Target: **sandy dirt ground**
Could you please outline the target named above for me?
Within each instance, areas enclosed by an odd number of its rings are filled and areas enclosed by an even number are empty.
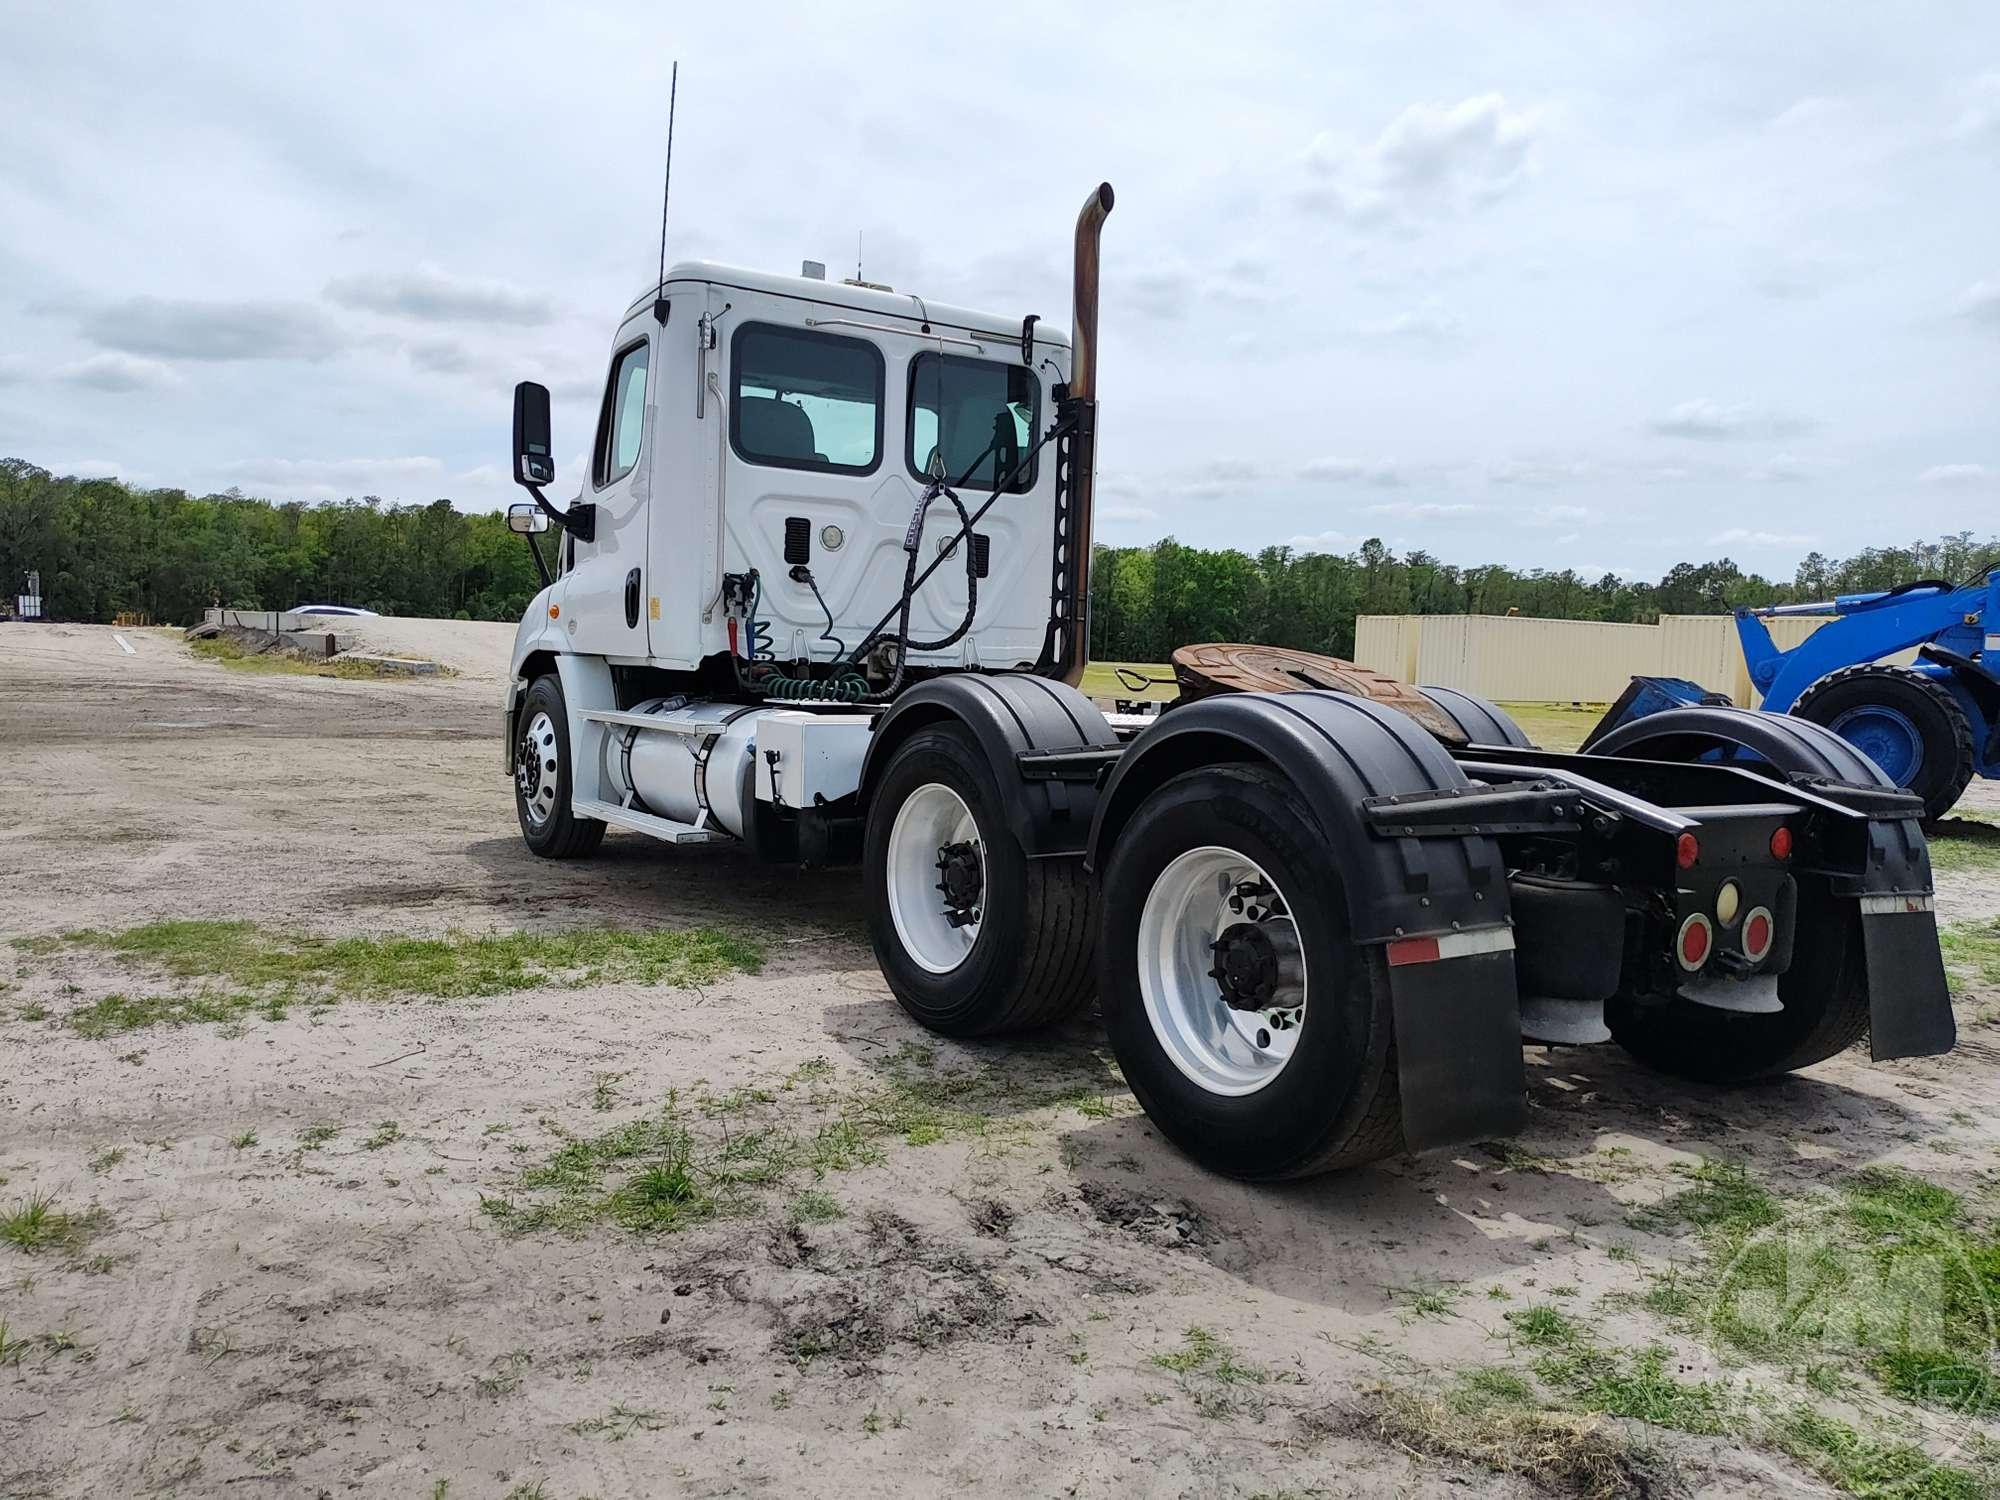
[[[1887,1159],[1969,1185],[2000,1143],[1995,1034],[1966,1010],[1955,1056],[1877,1067],[1855,1052],[1757,1091],[1720,1092],[1649,1075],[1614,1049],[1528,1050],[1533,1120],[1517,1146],[1418,1159],[1284,1187],[1250,1187],[1204,1175],[1162,1143],[1124,1089],[1089,1018],[1035,1042],[964,1047],[930,1038],[902,1016],[873,969],[852,873],[800,875],[612,833],[594,861],[549,865],[524,852],[500,764],[497,676],[467,631],[453,680],[369,681],[246,675],[190,657],[175,633],[47,626],[0,631],[0,710],[12,814],[0,828],[0,936],[1,1031],[0,1208],[43,1193],[89,1224],[87,1243],[30,1253],[0,1242],[0,1316],[18,1357],[0,1361],[0,1495],[496,1496],[1533,1494],[1529,1484],[1415,1455],[1378,1437],[1361,1414],[1378,1383],[1440,1375],[1508,1352],[1506,1309],[1556,1295],[1626,1342],[1667,1336],[1622,1294],[1690,1252],[1674,1228],[1637,1228],[1627,1213],[1676,1187],[1675,1163],[1730,1157],[1791,1191]],[[762,940],[764,967],[691,990],[633,983],[554,984],[478,1000],[365,1001],[89,1038],[66,1019],[102,995],[163,983],[102,952],[32,941],[171,918],[235,918],[322,935],[724,927]],[[514,1232],[483,1209],[565,1141],[655,1116],[667,1097],[709,1136],[779,1120],[806,1131],[915,1068],[959,1080],[977,1128],[884,1135],[822,1176],[796,1170],[718,1219],[671,1234]],[[1821,1493],[1799,1468],[1726,1442],[1660,1437],[1668,1494]],[[1948,921],[2000,911],[1992,882],[1958,879],[1944,893]],[[1213,1332],[1228,1358],[1190,1357],[1189,1328]],[[1688,1369],[1711,1367],[1699,1345],[1677,1344]]]

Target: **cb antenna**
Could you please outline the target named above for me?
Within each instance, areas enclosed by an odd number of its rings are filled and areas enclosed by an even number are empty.
[[[677,100],[677,77],[678,65],[676,60],[673,64],[670,79],[670,107],[665,179],[663,190],[662,221],[658,277],[653,313],[657,324],[663,326],[668,322],[669,305],[664,295],[666,242],[671,183],[671,167],[675,111]]]

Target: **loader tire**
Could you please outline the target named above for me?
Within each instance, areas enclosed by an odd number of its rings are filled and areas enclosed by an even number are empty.
[[[1771,1014],[1737,1014],[1701,1005],[1677,996],[1664,1004],[1640,1006],[1618,997],[1607,1003],[1606,1020],[1616,1042],[1640,1061],[1663,1072],[1705,1083],[1740,1084],[1791,1072],[1830,1058],[1864,1039],[1869,1033],[1870,1007],[1858,903],[1834,897],[1819,877],[1800,880],[1793,965],[1777,982],[1783,1009]]]
[[[899,1004],[920,1024],[945,1036],[974,1037],[1029,1030],[1058,1022],[1086,1005],[1094,994],[1097,907],[1081,857],[1029,859],[1009,828],[992,766],[970,730],[954,722],[919,729],[895,750],[871,802],[863,840],[867,923],[878,964]]]
[[[1973,734],[1965,714],[1950,692],[1929,675],[1903,667],[1866,664],[1834,670],[1809,686],[1794,703],[1791,714],[1831,729],[1875,761],[1894,783],[1923,798],[1925,819],[1935,822],[1957,803],[1974,772]]]
[[[1377,1160],[1404,1150],[1393,1022],[1385,967],[1378,951],[1351,942],[1341,853],[1291,782],[1261,765],[1222,765],[1184,772],[1148,796],[1121,830],[1104,876],[1100,1001],[1110,1045],[1135,1095],[1155,1125],[1182,1150],[1213,1171],[1252,1181],[1300,1177]],[[1303,987],[1279,987],[1278,998],[1302,997],[1296,1012],[1253,1010],[1224,998],[1271,951],[1285,952]],[[1274,1017],[1288,1023],[1275,1032],[1262,1025]]]
[[[537,679],[524,697],[516,720],[515,781],[517,816],[525,843],[532,853],[545,858],[564,859],[585,856],[598,849],[607,827],[602,821],[576,816],[572,810],[573,766],[565,699],[558,676],[549,673]]]

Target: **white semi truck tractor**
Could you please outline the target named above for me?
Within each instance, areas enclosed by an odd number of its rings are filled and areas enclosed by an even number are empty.
[[[919,1024],[960,1039],[1045,1027],[1096,1003],[1134,1095],[1167,1137],[1212,1169],[1253,1180],[1289,1177],[1515,1132],[1525,1118],[1523,1042],[1616,1045],[1690,1079],[1744,1083],[1809,1065],[1870,1036],[1875,1058],[1936,1054],[1954,1045],[1919,804],[1845,741],[1809,721],[1716,706],[1672,710],[1611,730],[1582,755],[1538,751],[1498,707],[1454,690],[1414,688],[1304,653],[1193,644],[1175,654],[1181,697],[1154,720],[1107,715],[1078,689],[1086,659],[1096,432],[1098,239],[1114,196],[1104,184],[1076,220],[1072,331],[871,285],[683,262],[634,300],[617,323],[588,468],[574,500],[557,505],[547,390],[526,382],[515,391],[514,466],[532,501],[511,507],[545,581],[517,630],[504,712],[505,758],[527,847],[547,859],[588,857],[611,828],[682,846],[741,843],[761,861],[860,865],[870,937],[889,989]]]

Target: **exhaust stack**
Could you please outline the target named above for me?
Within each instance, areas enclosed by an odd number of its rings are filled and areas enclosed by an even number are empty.
[[[1101,228],[1116,200],[1110,183],[1101,183],[1083,205],[1076,223],[1074,246],[1072,340],[1070,397],[1083,405],[1083,425],[1073,454],[1071,524],[1058,544],[1067,547],[1065,565],[1069,634],[1061,679],[1072,686],[1079,685],[1088,659],[1089,582],[1093,543],[1095,405]]]

